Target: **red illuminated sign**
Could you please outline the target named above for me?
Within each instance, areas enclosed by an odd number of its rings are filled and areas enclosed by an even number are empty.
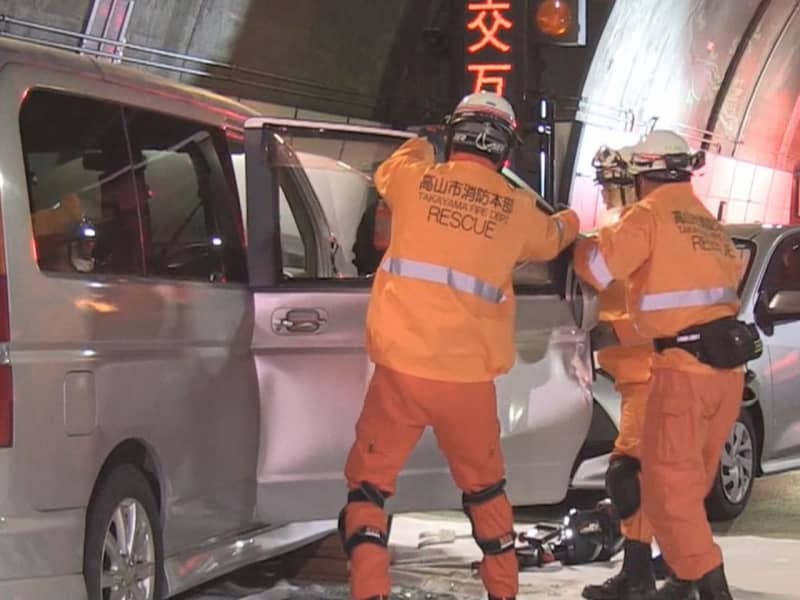
[[[474,84],[472,88],[473,92],[494,88],[494,90],[498,95],[503,96],[506,85],[506,78],[511,69],[511,63],[503,63],[499,64],[467,64],[467,71],[474,74],[473,77]]]
[[[497,37],[501,29],[508,30],[512,29],[512,22],[503,15],[504,11],[510,10],[510,2],[504,2],[496,3],[490,0],[484,3],[469,3],[467,11],[476,13],[473,20],[466,24],[467,30],[472,31],[478,30],[482,36],[480,40],[471,45],[467,49],[470,54],[474,54],[489,45],[504,53],[509,52],[511,48],[510,44],[505,43]],[[487,20],[491,20],[491,24],[487,25]]]
[[[469,2],[466,7],[466,70],[470,78],[468,84],[470,93],[486,90],[502,95],[507,88],[507,80],[512,70],[512,47],[510,41],[510,32],[513,27],[513,18],[511,14],[511,1],[484,0],[477,2]]]

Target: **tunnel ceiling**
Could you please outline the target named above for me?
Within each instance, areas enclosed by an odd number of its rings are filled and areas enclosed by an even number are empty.
[[[128,43],[239,66],[238,71],[127,49],[124,56],[162,65],[150,69],[162,75],[236,96],[321,111],[391,121],[402,120],[405,115],[423,119],[426,113],[439,114],[452,93],[447,84],[436,85],[436,71],[450,69],[446,46],[433,30],[447,30],[449,15],[447,8],[459,4],[448,0],[348,0],[344,1],[310,0],[136,0],[132,4],[126,38]],[[93,7],[105,0],[0,0],[0,14],[74,32],[84,32]],[[75,47],[77,39],[3,24],[16,34],[32,34]],[[160,67],[168,66],[202,73],[180,73]],[[420,78],[433,82],[425,84],[420,95]]]

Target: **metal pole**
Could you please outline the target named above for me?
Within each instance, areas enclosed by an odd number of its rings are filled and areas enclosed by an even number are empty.
[[[539,136],[539,193],[549,204],[554,205],[555,151],[554,127],[555,123],[554,106],[553,100],[541,95],[538,105],[538,119],[537,132]]]

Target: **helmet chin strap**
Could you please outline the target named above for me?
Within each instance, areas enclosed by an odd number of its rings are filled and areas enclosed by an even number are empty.
[[[603,200],[607,211],[616,210],[620,210],[636,202],[637,200],[636,194],[633,188],[633,183],[628,184],[603,184]]]
[[[642,191],[642,182],[645,176],[641,175],[636,175],[634,178],[634,187],[636,196],[638,199],[643,198],[644,195]]]
[[[637,202],[640,196],[635,188],[635,183],[634,186],[624,186],[621,190],[621,198],[623,207],[632,205]]]
[[[500,158],[495,166],[497,171],[501,172],[503,168],[506,161],[508,160],[511,153],[511,149],[510,145]]]

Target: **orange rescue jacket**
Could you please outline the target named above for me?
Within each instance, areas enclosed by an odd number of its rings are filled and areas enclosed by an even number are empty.
[[[694,193],[690,183],[663,184],[624,214],[619,222],[600,230],[596,239],[583,242],[576,248],[575,267],[578,274],[600,290],[604,289],[614,280],[628,280],[628,304],[632,318],[640,335],[650,338],[674,336],[686,328],[737,314],[740,306],[738,287],[740,263],[734,244],[721,225],[707,210]],[[711,368],[701,364],[692,356],[680,350],[671,349],[653,356],[653,365],[705,370]]]
[[[567,210],[550,217],[538,210],[534,194],[512,187],[501,174],[469,161],[434,162],[434,148],[425,138],[414,138],[406,142],[376,170],[375,179],[377,190],[392,210],[390,244],[376,273],[367,316],[367,346],[372,361],[397,371],[424,378],[448,381],[487,381],[509,370],[515,362],[514,328],[515,304],[512,282],[512,270],[517,262],[551,260],[575,239],[579,226],[577,214]]]
[[[638,333],[628,313],[626,299],[626,283],[622,281],[614,281],[599,294],[599,320],[608,323],[612,326],[620,345],[602,348],[597,354],[598,365],[612,376],[617,386],[632,383],[646,383],[650,378],[650,364],[653,351],[652,342]]]

